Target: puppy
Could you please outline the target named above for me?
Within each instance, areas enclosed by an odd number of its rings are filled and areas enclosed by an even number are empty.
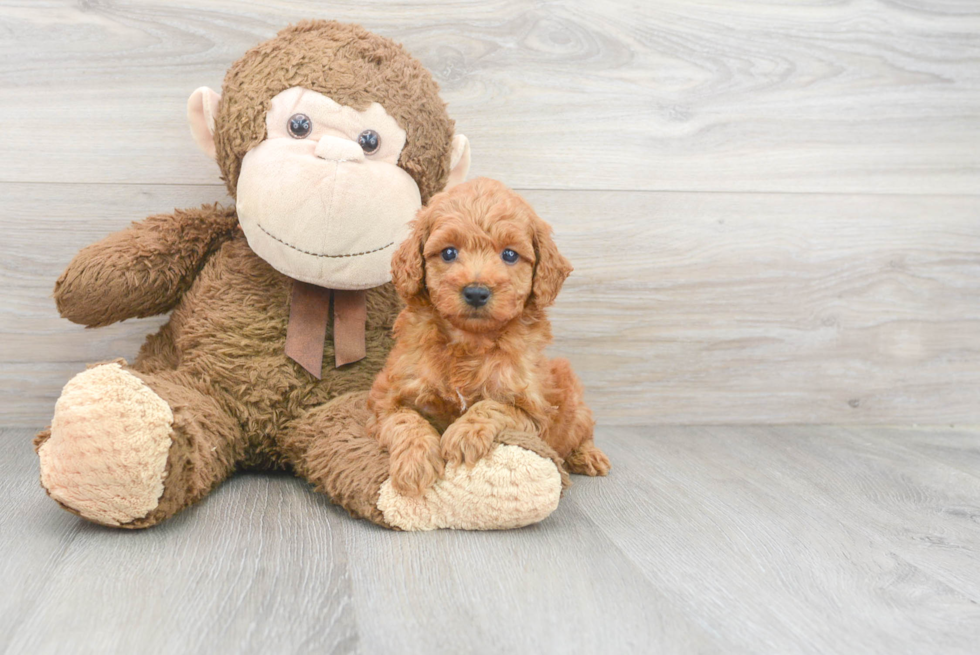
[[[594,417],[583,401],[583,388],[566,359],[548,360],[543,353],[553,336],[544,309],[553,303],[571,267],[552,242],[550,226],[537,216],[525,200],[499,182],[482,177],[437,195],[418,215],[408,239],[402,243],[392,260],[393,283],[407,305],[393,326],[397,342],[369,395],[370,420],[367,428],[390,453],[390,481],[399,493],[419,496],[441,475],[445,462],[472,465],[490,451],[496,435],[505,429],[537,434],[555,450],[572,473],[606,475],[611,464],[593,442]]]

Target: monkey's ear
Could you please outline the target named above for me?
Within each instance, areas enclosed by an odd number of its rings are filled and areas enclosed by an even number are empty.
[[[425,273],[423,251],[425,243],[428,238],[429,221],[424,208],[411,224],[411,230],[409,236],[402,242],[392,258],[391,265],[392,281],[399,294],[407,304],[416,304],[424,301],[427,297],[425,285]]]
[[[452,151],[449,177],[444,189],[448,189],[464,181],[469,171],[471,161],[470,146],[468,139],[464,135],[458,134],[453,137],[452,144]]]
[[[208,87],[200,87],[194,91],[188,99],[187,108],[188,119],[193,137],[200,149],[212,159],[216,159],[216,150],[214,137],[215,127],[215,121],[221,96]]]
[[[551,236],[552,229],[548,224],[535,215],[533,220],[534,230],[534,246],[536,258],[534,269],[534,276],[531,295],[528,302],[539,309],[543,309],[554,302],[565,280],[573,270],[571,264],[559,251]]]

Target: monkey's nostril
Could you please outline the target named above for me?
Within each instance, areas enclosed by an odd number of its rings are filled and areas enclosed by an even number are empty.
[[[479,285],[469,285],[463,288],[462,294],[464,299],[467,304],[475,308],[483,307],[490,298],[491,292],[487,287]]]

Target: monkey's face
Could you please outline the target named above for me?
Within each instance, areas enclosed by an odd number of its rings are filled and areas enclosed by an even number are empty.
[[[187,104],[191,132],[200,148],[218,163],[230,195],[236,199],[239,221],[252,249],[281,273],[323,287],[352,290],[367,289],[391,280],[390,259],[423,200],[466,179],[471,155],[466,137],[456,133],[430,73],[397,43],[356,26],[332,21],[302,21],[279,32],[274,38],[249,50],[231,66],[224,80],[225,97],[204,86],[192,92]]]
[[[330,288],[365,289],[386,283],[390,278],[390,256],[407,234],[407,225],[421,206],[420,190],[411,176],[397,165],[406,141],[406,133],[378,102],[361,111],[337,103],[320,93],[295,86],[273,97],[266,118],[267,138],[243,157],[237,190],[237,215],[252,250],[278,270],[295,279]]]

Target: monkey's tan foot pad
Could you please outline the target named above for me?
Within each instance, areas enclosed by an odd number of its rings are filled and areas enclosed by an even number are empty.
[[[441,528],[481,530],[518,528],[541,521],[557,508],[562,489],[562,474],[553,460],[516,445],[497,444],[491,452],[471,468],[448,464],[443,478],[419,497],[402,496],[393,490],[389,479],[382,484],[378,504],[385,521],[392,526],[405,530],[431,530]]]
[[[51,497],[85,518],[105,525],[116,526],[145,516],[156,507],[164,489],[167,459],[172,440],[173,415],[170,406],[140,379],[116,363],[97,366],[77,375],[68,382],[56,404],[49,437],[39,447],[41,482]]]

